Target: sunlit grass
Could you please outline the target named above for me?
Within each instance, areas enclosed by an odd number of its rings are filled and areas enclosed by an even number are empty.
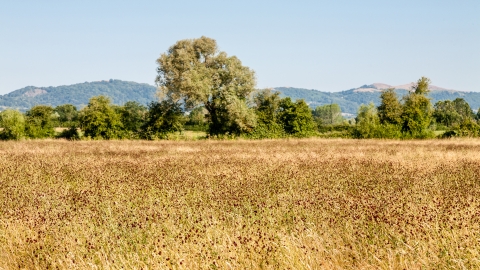
[[[466,140],[397,141],[304,139],[300,140],[228,141],[67,141],[59,140],[0,142],[0,269],[95,268],[110,268],[251,269],[351,269],[480,268],[480,140]]]
[[[194,131],[187,130],[180,132],[176,132],[169,134],[168,135],[168,139],[173,140],[196,140],[205,139],[207,135],[207,133],[203,131]]]

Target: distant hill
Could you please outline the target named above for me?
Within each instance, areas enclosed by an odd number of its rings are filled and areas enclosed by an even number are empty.
[[[29,86],[4,95],[0,95],[0,110],[7,108],[14,108],[23,111],[27,110],[35,105],[41,104],[55,106],[69,103],[75,105],[79,109],[86,105],[91,97],[99,95],[104,95],[110,97],[113,103],[120,105],[132,100],[146,105],[151,101],[155,100],[156,87],[147,84],[143,84],[118,80],[103,81],[88,82],[64,86],[52,87],[43,87]]]
[[[0,95],[0,110],[7,108],[13,108],[25,111],[36,105],[42,104],[54,106],[69,103],[75,105],[79,109],[86,105],[91,97],[101,95],[105,95],[111,98],[114,104],[121,105],[128,101],[136,101],[145,105],[152,101],[156,100],[156,87],[151,85],[118,80],[88,82],[70,85],[54,87],[43,87],[29,86],[4,95]],[[411,89],[412,84],[407,84],[395,86],[379,83],[375,83],[339,92],[323,92],[311,89],[307,89],[287,87],[276,87],[275,90],[280,92],[282,97],[288,96],[295,100],[298,99],[303,99],[313,108],[322,105],[333,103],[339,104],[343,113],[356,114],[358,107],[362,104],[367,104],[373,101],[377,106],[380,101],[379,97],[382,90],[389,88],[395,88],[400,97],[407,93],[407,89]],[[435,86],[431,86],[431,91],[429,95],[433,103],[439,100],[452,100],[458,97],[464,98],[470,105],[475,110],[480,107],[480,92],[464,92],[447,89]]]
[[[383,89],[394,88],[396,91],[399,97],[406,95],[413,84],[407,84],[395,86],[379,83],[374,84],[366,85],[356,88],[339,92],[323,92],[318,90],[286,87],[277,87],[273,89],[280,92],[282,97],[288,96],[295,100],[298,99],[303,99],[313,108],[318,106],[332,103],[336,103],[340,105],[343,113],[356,114],[358,107],[362,104],[366,104],[373,102],[378,106],[380,102],[380,94]],[[429,94],[433,104],[440,100],[453,100],[456,98],[463,98],[468,102],[472,109],[477,110],[480,106],[480,92],[465,92],[447,89],[432,85],[430,88],[431,92]]]

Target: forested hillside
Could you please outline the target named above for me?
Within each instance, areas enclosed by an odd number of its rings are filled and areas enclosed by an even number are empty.
[[[21,111],[25,111],[34,106],[41,104],[55,106],[66,104],[72,104],[80,108],[84,107],[92,96],[104,95],[110,97],[113,103],[121,105],[128,101],[136,101],[142,104],[146,105],[150,102],[156,100],[155,93],[157,88],[153,85],[117,80],[110,80],[108,81],[87,82],[78,84],[53,87],[44,87],[28,86],[4,95],[0,95],[0,110],[8,108],[18,109]],[[286,87],[276,87],[275,90],[281,93],[280,97],[290,97],[294,100],[300,99],[304,99],[307,103],[313,109],[318,106],[329,104],[338,104],[344,113],[356,114],[358,109],[361,104],[367,104],[373,101],[378,106],[380,102],[381,88],[375,85],[366,85],[348,90],[337,92],[325,92],[300,88]],[[469,103],[472,109],[477,110],[480,106],[480,92],[465,92],[450,90],[446,90],[438,87],[433,89],[429,94],[433,104],[440,100],[453,100],[456,98],[462,98]],[[406,89],[396,89],[397,94],[401,97],[408,93]]]
[[[377,107],[380,103],[380,99],[381,89],[379,89],[374,85],[365,85],[361,87],[339,92],[321,92],[321,91],[298,88],[286,87],[279,87],[273,88],[277,91],[280,92],[282,97],[290,97],[295,100],[298,99],[304,99],[311,108],[314,108],[321,105],[332,104],[339,104],[343,113],[356,114],[358,109],[361,104],[367,104],[373,101]],[[472,109],[477,110],[480,106],[480,92],[465,92],[450,90],[446,90],[439,88],[440,90],[433,89],[428,95],[433,105],[440,100],[453,100],[456,98],[462,98],[469,103]],[[397,94],[401,97],[408,93],[406,89],[396,89]]]
[[[66,104],[72,104],[80,108],[84,107],[92,96],[104,95],[110,97],[114,104],[123,104],[128,101],[136,101],[144,105],[156,99],[155,97],[156,87],[151,85],[110,79],[112,80],[106,81],[88,82],[71,85],[52,87],[43,87],[29,86],[12,92],[5,95],[0,95],[0,110],[7,108],[13,108],[25,111],[36,105],[41,104],[55,106]]]

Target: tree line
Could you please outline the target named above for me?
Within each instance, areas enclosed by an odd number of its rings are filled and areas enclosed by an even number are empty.
[[[282,99],[278,93],[268,89],[255,90],[256,79],[254,71],[243,65],[239,59],[219,50],[215,40],[205,37],[197,39],[180,40],[156,60],[158,64],[156,81],[159,99],[145,106],[135,101],[126,102],[123,106],[114,105],[106,96],[95,96],[90,99],[88,105],[80,110],[69,103],[55,107],[44,105],[34,106],[24,114],[18,111],[9,109],[0,113],[1,139],[50,138],[54,137],[72,139],[88,138],[93,139],[157,139],[168,138],[170,134],[187,130],[204,130],[209,137],[240,137],[256,139],[267,138],[302,137],[319,136],[365,138],[434,138],[437,130],[446,130],[443,136],[478,136],[480,128],[477,122],[478,118],[464,100],[459,98],[453,101],[439,101],[433,107],[428,96],[430,82],[429,78],[421,77],[407,95],[400,100],[393,89],[384,90],[381,95],[381,104],[377,107],[372,104],[360,106],[356,119],[345,120],[337,103],[317,107],[313,111],[304,100],[293,100],[288,97]],[[66,127],[60,134],[55,133],[54,127]]]
[[[437,136],[436,132],[442,131],[442,137],[463,136],[475,137],[480,135],[480,113],[475,114],[466,101],[462,99],[439,101],[432,107],[427,96],[429,80],[421,77],[410,94],[400,99],[392,88],[381,93],[381,104],[376,108],[373,103],[359,107],[357,118],[345,119],[338,104],[319,106],[312,110],[303,100],[292,101],[289,97],[280,98],[279,93],[268,89],[256,90],[245,108],[253,113],[248,122],[244,124],[245,119],[229,114],[219,114],[216,124],[212,121],[208,111],[204,106],[198,106],[186,112],[184,104],[174,102],[170,99],[151,102],[147,107],[135,101],[126,102],[123,106],[113,105],[109,98],[104,96],[96,96],[91,98],[87,106],[78,111],[74,105],[66,104],[54,107],[46,105],[37,105],[24,113],[11,109],[0,112],[0,140],[16,140],[24,138],[109,139],[167,139],[170,134],[187,130],[204,131],[210,136],[225,137],[240,137],[253,139],[321,136],[325,137],[366,138],[432,138]],[[64,127],[63,131],[55,133],[55,127]]]
[[[302,100],[294,102],[289,98],[280,99],[278,93],[274,93],[270,90],[261,90],[254,98],[259,107],[249,108],[256,113],[252,118],[254,122],[249,126],[250,130],[241,130],[246,126],[239,126],[238,120],[227,114],[221,115],[231,121],[224,119],[216,120],[221,123],[212,123],[205,107],[199,106],[187,112],[180,103],[175,103],[170,100],[154,101],[145,106],[135,101],[130,101],[121,106],[112,104],[109,98],[105,96],[96,96],[91,98],[87,106],[80,110],[71,104],[66,104],[55,107],[44,105],[36,105],[24,113],[17,110],[9,109],[0,112],[0,139],[7,140],[51,138],[79,139],[83,138],[96,139],[163,139],[176,132],[182,132],[186,130],[203,131],[210,136],[225,137],[242,136],[251,138],[284,137],[290,135],[303,137],[315,134],[315,125],[309,106]],[[55,132],[55,127],[63,127],[63,131]],[[257,120],[261,125],[256,125]]]
[[[466,101],[460,97],[452,101],[450,100],[438,101],[433,107],[428,97],[430,80],[425,77],[421,77],[417,82],[409,93],[400,100],[394,90],[390,89],[383,91],[381,95],[381,103],[377,108],[373,104],[367,105],[363,105],[358,109],[357,122],[354,130],[352,136],[358,138],[432,138],[439,135],[443,137],[465,136],[476,137],[480,135],[480,127],[478,123],[480,114],[475,114]]]

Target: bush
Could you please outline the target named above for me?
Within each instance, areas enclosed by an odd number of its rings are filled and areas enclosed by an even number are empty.
[[[463,122],[459,125],[459,127],[457,131],[460,136],[467,137],[476,137],[480,136],[480,127],[473,119],[469,118],[465,118]]]
[[[281,138],[287,136],[282,125],[279,120],[278,114],[279,112],[279,107],[281,100],[279,96],[279,92],[274,92],[270,89],[258,90],[254,97],[255,110],[255,114],[257,119],[257,126],[248,134],[244,135],[244,137],[253,139],[274,138]]]
[[[245,138],[255,139],[276,138],[282,138],[287,137],[287,135],[284,130],[282,126],[278,123],[276,122],[272,122],[269,124],[263,122],[259,122],[255,128],[251,133],[244,135]]]
[[[151,102],[148,107],[148,110],[145,123],[142,127],[142,137],[146,139],[167,139],[169,133],[178,132],[183,132],[183,123],[184,119],[182,110],[180,104],[173,102],[169,100],[165,100],[161,102]]]
[[[117,139],[124,138],[126,133],[124,132],[120,117],[121,117],[114,109],[109,98],[104,96],[91,97],[88,105],[79,112],[79,123],[84,135],[93,139]]]
[[[118,112],[121,116],[121,120],[124,129],[133,135],[133,133],[137,133],[141,131],[141,128],[145,121],[146,116],[147,112],[147,108],[143,105],[135,101],[129,101],[122,106],[118,108]]]
[[[26,123],[25,128],[27,136],[31,138],[49,138],[55,136],[54,126],[54,122],[58,116],[54,113],[54,109],[50,106],[42,105],[36,105],[26,112]]]
[[[358,115],[356,119],[356,123],[357,123],[352,135],[356,138],[382,138],[381,127],[377,111],[377,110],[372,102],[368,105],[361,105],[358,111]]]
[[[69,128],[64,130],[59,134],[55,137],[59,138],[63,138],[69,140],[79,140],[81,139],[81,135],[77,128],[75,127],[71,127]]]
[[[441,138],[447,138],[458,137],[459,135],[460,134],[456,131],[454,130],[451,130],[447,131],[441,135]]]
[[[23,114],[18,111],[10,109],[0,112],[0,126],[4,127],[0,134],[0,139],[5,140],[17,140],[22,139],[25,135],[25,118]]]
[[[324,125],[318,126],[318,133],[317,137],[324,138],[352,138],[355,130],[355,126],[345,123],[344,124],[336,125]]]
[[[65,104],[55,107],[54,111],[58,116],[58,125],[62,127],[67,127],[78,126],[78,112],[76,106],[75,106],[71,104]]]
[[[312,113],[310,109],[304,100],[297,100],[296,102],[292,102],[290,98],[288,97],[281,100],[279,106],[278,118],[284,130],[288,135],[296,137],[306,137],[310,136],[315,135],[316,125],[313,119]]]

